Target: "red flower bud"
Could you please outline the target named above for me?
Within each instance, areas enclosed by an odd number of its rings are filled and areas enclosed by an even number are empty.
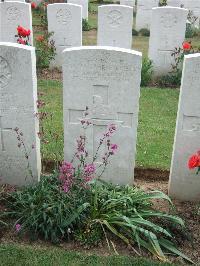
[[[34,2],[31,3],[31,8],[34,9],[37,7],[36,3]]]
[[[191,48],[191,44],[188,42],[183,42],[183,46],[182,44],[183,48],[183,50],[190,50]]]

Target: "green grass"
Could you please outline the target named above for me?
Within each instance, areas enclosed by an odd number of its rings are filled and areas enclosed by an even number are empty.
[[[96,266],[100,265],[105,266],[127,266],[131,265],[138,266],[158,266],[160,265],[165,266],[169,266],[173,264],[155,262],[147,259],[135,257],[121,256],[114,256],[102,257],[95,255],[87,255],[80,253],[76,252],[72,252],[57,248],[41,248],[37,246],[33,246],[12,244],[0,244],[0,265],[3,266],[25,266],[23,265],[30,266],[38,265],[43,266],[65,266],[63,265],[72,266]]]
[[[166,169],[169,169],[170,164],[175,127],[177,109],[178,97],[179,93],[178,90],[173,89],[142,88],[141,91],[138,133],[137,152],[137,156],[136,160],[137,166]],[[39,90],[46,94],[42,97],[46,103],[45,111],[53,113],[53,119],[45,123],[46,132],[48,132],[48,138],[49,144],[42,144],[42,154],[44,154],[44,158],[48,160],[63,160],[63,129],[62,106],[62,85],[60,81],[44,80],[39,80],[38,85]],[[54,137],[52,138],[53,133],[59,133],[59,140],[56,142]]]
[[[156,168],[169,169],[171,160],[173,142],[174,136],[177,111],[178,98],[179,94],[178,90],[168,89],[145,88],[141,90],[139,121],[138,131],[137,152],[137,166]]]

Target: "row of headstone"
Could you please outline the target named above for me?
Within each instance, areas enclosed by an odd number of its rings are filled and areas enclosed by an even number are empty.
[[[102,178],[117,184],[133,184],[139,103],[141,66],[142,55],[138,52],[124,49],[109,47],[78,47],[65,49],[63,53],[63,97],[64,127],[64,160],[71,160],[76,146],[75,138],[79,136],[81,131],[80,121],[86,106],[88,106],[89,118],[92,123],[87,131],[88,149],[91,158],[95,153],[100,136],[110,124],[115,124],[118,130],[113,137],[113,143],[119,144],[119,149]],[[12,43],[0,43],[0,155],[0,171],[1,183],[6,183],[18,185],[25,185],[39,181],[41,171],[40,144],[38,136],[39,128],[36,112],[37,90],[35,48]],[[200,144],[199,116],[200,110],[198,97],[199,93],[200,71],[200,54],[193,54],[185,57],[176,131],[170,176],[169,193],[173,198],[184,200],[200,200],[200,178],[187,168],[187,161],[189,156],[196,152]],[[101,159],[107,148],[103,145],[96,163],[100,167]]]
[[[171,54],[175,47],[181,47],[185,37],[186,23],[188,11],[185,8],[167,7],[152,8],[152,20],[150,32],[149,49],[149,58],[153,61],[154,73],[155,76],[165,75],[171,71],[173,60]],[[82,40],[81,7],[76,5],[66,4],[53,4],[48,6],[48,27],[50,32],[54,32],[53,38],[55,41],[57,51],[57,55],[54,61],[53,65],[58,67],[62,65],[62,57],[61,52],[66,48],[80,46],[82,45]],[[98,8],[98,23],[97,46],[110,46],[131,49],[132,43],[132,26],[133,20],[132,11],[133,13],[132,7],[117,5],[105,5]]]
[[[149,57],[153,62],[155,76],[165,75],[170,71],[173,60],[171,54],[175,47],[180,47],[184,39],[186,26],[187,12],[184,8],[168,7],[153,8],[152,20],[150,32],[149,49]],[[48,24],[48,31],[54,33],[52,37],[55,42],[56,50],[56,56],[51,65],[54,67],[61,67],[62,63],[62,52],[65,48],[81,46],[82,44],[82,7],[79,5],[60,3],[58,4],[51,4],[47,6]],[[131,7],[120,5],[106,5],[98,7],[98,24],[97,45],[102,46],[110,46],[131,49],[132,43],[132,33],[133,15],[132,17],[133,8]],[[8,2],[6,3],[0,3],[1,26],[0,37],[0,41],[16,42],[16,29],[19,24],[26,28],[31,29],[30,43],[32,44],[33,39],[32,32],[32,20],[30,3]]]
[[[134,167],[133,163],[135,156],[136,138],[140,91],[141,53],[134,51],[117,48],[101,47],[81,47],[64,50],[63,55],[64,60],[63,67],[63,84],[64,122],[65,160],[69,160],[74,151],[75,138],[79,136],[80,132],[80,123],[85,107],[89,106],[90,118],[93,125],[90,127],[88,133],[89,148],[90,156],[93,156],[98,145],[99,133],[105,131],[108,125],[112,123],[116,124],[118,128],[118,133],[114,136],[114,140],[120,147],[119,151],[115,157],[106,174],[103,178],[121,184],[132,183]],[[34,48],[12,43],[0,43],[0,121],[0,170],[1,182],[18,185],[26,185],[39,180],[41,168],[40,157],[40,149],[38,135],[39,129],[36,104],[37,98],[37,86],[36,69]],[[101,149],[100,154],[106,151]],[[120,101],[123,97],[124,101]]]
[[[56,51],[57,54],[54,61],[52,62],[52,66],[60,67],[62,64],[62,55],[61,53],[65,48],[81,46],[82,44],[82,15],[81,17],[82,7],[79,5],[67,4],[49,4],[47,7],[48,31],[54,33],[52,39],[55,41]],[[128,6],[116,5],[106,5],[98,7],[98,24],[97,45],[102,46],[110,46],[131,49],[132,43],[133,8]]]

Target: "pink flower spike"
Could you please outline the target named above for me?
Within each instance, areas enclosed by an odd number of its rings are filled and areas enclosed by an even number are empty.
[[[16,232],[19,232],[21,229],[21,225],[20,224],[16,224],[15,227]]]
[[[87,175],[91,175],[91,174],[95,173],[96,168],[94,164],[92,162],[91,164],[87,164],[84,168],[84,170]]]
[[[116,130],[117,129],[115,124],[110,124],[108,127],[108,129],[111,134],[115,132]]]
[[[118,147],[118,145],[116,144],[111,144],[111,147],[110,147],[113,152],[117,151]]]

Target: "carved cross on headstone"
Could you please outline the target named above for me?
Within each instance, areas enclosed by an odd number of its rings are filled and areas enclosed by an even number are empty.
[[[192,131],[200,131],[200,122],[198,122],[193,124],[192,125]]]
[[[1,146],[1,150],[4,151],[5,151],[5,147],[4,138],[3,136],[4,132],[12,130],[12,128],[4,128],[2,122],[2,118],[0,115],[0,134]]]

